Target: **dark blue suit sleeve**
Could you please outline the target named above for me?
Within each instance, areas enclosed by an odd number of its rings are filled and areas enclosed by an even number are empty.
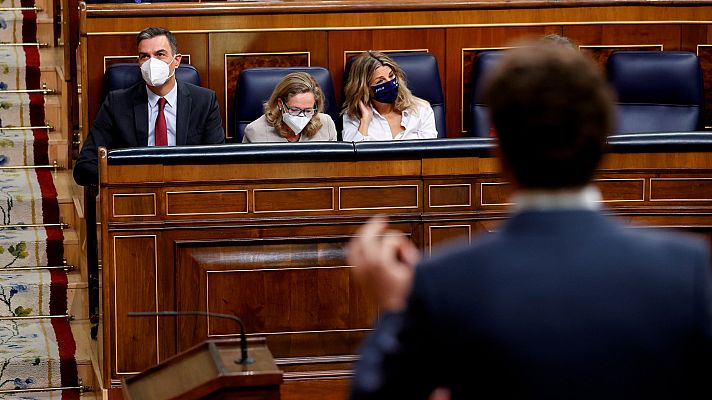
[[[98,148],[102,146],[112,148],[112,141],[115,124],[112,105],[112,96],[110,93],[106,98],[100,109],[87,137],[84,142],[73,171],[73,175],[76,183],[83,186],[98,185]]]
[[[435,328],[424,307],[417,277],[406,310],[401,313],[388,313],[381,316],[373,332],[363,343],[359,360],[356,365],[352,386],[352,400],[374,399],[427,399],[436,387],[444,384],[439,379],[438,363],[429,355],[438,355],[438,350],[435,346]]]
[[[220,110],[215,93],[211,90],[210,102],[204,130],[201,140],[202,144],[221,144],[225,143],[225,132],[222,126],[222,120],[220,114]]]

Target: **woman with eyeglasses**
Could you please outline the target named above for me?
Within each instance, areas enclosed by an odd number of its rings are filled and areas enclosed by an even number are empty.
[[[323,113],[324,105],[324,95],[319,85],[309,73],[299,72],[287,74],[277,85],[269,99],[264,105],[264,115],[246,126],[242,143],[273,142],[322,141],[337,141],[337,134],[334,122],[329,115]]]
[[[404,73],[392,59],[383,53],[372,51],[368,51],[357,56],[352,63],[348,81],[345,88],[345,97],[343,111],[343,141],[363,141],[415,139],[431,139],[437,137],[433,110],[428,102],[413,95],[406,85]]]

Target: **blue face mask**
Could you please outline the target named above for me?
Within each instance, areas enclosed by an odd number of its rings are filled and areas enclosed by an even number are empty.
[[[398,88],[399,86],[397,78],[372,86],[374,100],[383,103],[393,103],[396,101],[398,94]]]

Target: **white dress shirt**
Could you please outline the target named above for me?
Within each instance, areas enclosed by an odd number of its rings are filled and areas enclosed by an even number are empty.
[[[359,118],[353,119],[346,114],[343,115],[343,140],[352,142],[369,141],[397,140],[418,139],[430,139],[437,138],[438,133],[435,126],[434,114],[432,108],[426,101],[420,100],[416,109],[407,109],[402,111],[401,126],[406,129],[394,137],[391,132],[390,127],[387,120],[382,116],[371,106],[373,117],[368,128],[368,136],[363,136],[358,130],[360,122]]]
[[[591,184],[581,188],[573,188],[546,190],[542,189],[538,190],[520,190],[514,193],[510,198],[513,203],[512,208],[513,212],[528,211],[580,210],[599,210],[601,205],[602,198],[599,189],[595,186]]]
[[[165,96],[166,102],[164,109],[164,115],[166,120],[167,134],[167,140],[168,146],[176,146],[176,126],[177,104],[177,82],[169,93]],[[148,96],[148,146],[155,146],[155,125],[159,110],[158,103],[160,97],[146,87],[146,89]]]

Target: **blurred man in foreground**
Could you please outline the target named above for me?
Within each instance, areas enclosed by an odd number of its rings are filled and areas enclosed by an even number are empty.
[[[349,246],[349,263],[358,267],[353,272],[375,292],[383,311],[375,330],[364,343],[353,383],[353,399],[423,399],[445,387],[453,399],[490,398],[640,399],[709,397],[710,390],[703,386],[712,371],[712,284],[706,245],[675,234],[628,228],[599,212],[600,193],[590,182],[604,150],[605,139],[613,120],[613,98],[598,68],[577,51],[554,45],[540,43],[509,51],[487,84],[486,95],[497,137],[503,176],[515,186],[513,216],[494,234],[474,240],[473,245],[427,260],[414,269],[419,253],[404,236],[388,228],[386,220],[372,219]]]

